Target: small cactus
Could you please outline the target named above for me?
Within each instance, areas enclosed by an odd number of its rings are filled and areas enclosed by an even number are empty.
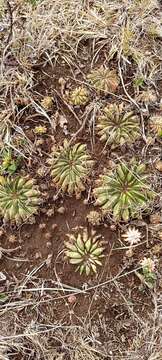
[[[107,145],[111,144],[113,147],[118,145],[122,145],[125,143],[131,143],[135,141],[140,135],[140,129],[138,116],[134,115],[132,111],[124,111],[124,107],[123,103],[119,105],[115,104],[111,104],[103,110],[103,115],[98,118],[97,128],[99,136],[100,136],[100,140],[106,142]]]
[[[49,96],[45,96],[41,101],[41,106],[46,110],[50,110],[52,108],[53,102],[53,98]]]
[[[78,87],[75,89],[70,93],[69,100],[71,104],[77,106],[86,105],[89,100],[89,94],[86,88],[84,87]]]
[[[34,130],[35,134],[40,135],[46,134],[47,132],[47,128],[45,126],[39,125],[35,127]]]
[[[103,254],[104,248],[102,243],[100,239],[101,235],[96,235],[96,232],[92,230],[90,234],[89,234],[87,229],[85,228],[80,229],[77,234],[68,234],[69,241],[65,243],[65,254],[71,264],[77,265],[76,271],[80,271],[80,274],[84,273],[88,276],[92,271],[96,273],[97,271],[97,265],[102,265],[102,262],[99,260],[104,256]]]
[[[90,211],[88,215],[87,214],[87,218],[88,222],[94,226],[100,225],[101,219],[102,218],[100,213],[97,211]]]
[[[150,118],[149,126],[150,124],[150,129],[156,134],[161,136],[162,132],[162,116],[157,116],[155,115]]]
[[[17,177],[13,179],[8,178],[10,177],[5,178],[1,177],[0,182],[0,213],[3,217],[5,221],[10,221],[15,222],[18,224],[26,220],[30,217],[37,212],[38,206],[40,202],[39,196],[39,192],[34,184],[34,180],[21,177]]]
[[[106,94],[110,92],[115,92],[120,82],[119,78],[116,73],[116,70],[111,70],[102,66],[98,69],[92,70],[90,74],[87,77],[89,81],[96,90],[98,92],[103,92]]]
[[[141,211],[148,207],[150,200],[153,199],[154,195],[153,191],[150,190],[149,184],[147,180],[147,176],[145,173],[145,164],[136,164],[133,158],[131,166],[124,163],[118,164],[114,172],[112,171],[111,173],[107,172],[106,174],[100,176],[98,183],[98,187],[94,188],[94,195],[96,198],[96,205],[100,205],[105,215],[106,213],[112,213],[115,220],[122,220],[127,221],[131,218],[138,217]]]
[[[54,182],[58,188],[62,189],[63,193],[67,191],[70,195],[74,193],[77,195],[78,194],[85,190],[84,183],[87,178],[93,163],[87,151],[85,144],[78,143],[72,146],[66,141],[64,141],[64,144],[54,151],[49,162],[51,164],[52,168],[51,174]]]
[[[148,89],[143,91],[137,96],[137,101],[141,102],[142,103],[146,105],[144,106],[154,105],[157,101],[157,97],[156,92],[152,89]]]

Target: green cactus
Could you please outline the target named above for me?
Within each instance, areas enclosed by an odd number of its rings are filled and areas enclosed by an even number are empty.
[[[38,208],[38,204],[40,203],[39,194],[40,194],[37,188],[34,184],[34,180],[21,177],[17,177],[12,179],[8,177],[6,178],[0,176],[0,213],[3,217],[5,221],[10,221],[15,222],[18,224],[24,221],[32,215],[36,213]]]
[[[120,80],[117,74],[116,75],[116,70],[111,70],[102,66],[100,68],[93,70],[92,70],[90,74],[88,74],[87,78],[92,85],[96,90],[98,92],[103,92],[106,94],[110,92],[115,92],[120,82]]]
[[[89,94],[86,88],[84,87],[78,87],[75,89],[70,93],[69,100],[71,104],[77,106],[86,105],[89,100]]]
[[[87,151],[85,144],[78,143],[72,146],[66,141],[64,141],[64,144],[54,151],[49,162],[51,164],[52,168],[51,174],[54,182],[58,188],[62,189],[63,193],[67,191],[70,195],[74,193],[77,195],[78,194],[85,190],[84,183],[87,178],[91,168],[94,162],[91,159]]]
[[[80,274],[84,273],[88,276],[92,271],[96,273],[97,271],[97,265],[102,265],[102,262],[99,260],[104,256],[103,253],[104,249],[103,244],[100,239],[101,235],[96,235],[96,232],[92,230],[90,234],[88,232],[87,228],[82,228],[78,230],[77,234],[68,234],[69,241],[65,243],[65,254],[71,264],[73,264],[77,265],[76,271],[80,271]]]
[[[124,163],[118,164],[114,172],[108,173],[100,176],[98,183],[99,186],[94,189],[94,195],[96,199],[96,205],[101,205],[104,214],[108,213],[112,213],[116,221],[117,220],[122,220],[127,221],[131,218],[138,217],[141,211],[148,207],[149,202],[153,199],[154,195],[153,191],[150,190],[149,185],[147,181],[147,176],[145,173],[145,164],[136,164],[133,159],[129,167]]]
[[[134,115],[132,111],[128,112],[125,112],[123,103],[119,105],[115,104],[111,104],[103,110],[103,115],[98,118],[97,129],[98,133],[100,137],[100,140],[105,142],[109,145],[110,144],[114,147],[119,145],[121,146],[125,143],[131,143],[135,141],[140,135],[140,131],[139,120],[138,116]]]

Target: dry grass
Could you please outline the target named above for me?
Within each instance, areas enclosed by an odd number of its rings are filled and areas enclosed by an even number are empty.
[[[85,324],[81,318],[78,318],[80,325],[72,325],[66,326],[61,322],[57,324],[47,323],[48,313],[39,311],[39,315],[42,319],[42,323],[33,319],[31,322],[27,313],[20,319],[16,307],[5,314],[1,314],[0,347],[0,359],[7,360],[11,357],[16,360],[20,357],[23,360],[35,359],[50,360],[102,360],[106,359],[133,360],[160,360],[162,352],[161,333],[161,313],[162,305],[160,296],[152,294],[152,303],[153,301],[152,311],[147,319],[140,317],[132,309],[123,292],[119,290],[122,284],[114,282],[114,286],[118,288],[120,300],[124,300],[127,311],[130,315],[129,321],[131,329],[134,326],[134,337],[127,350],[119,339],[117,330],[119,325],[117,319],[112,328],[105,324],[104,319],[100,320],[100,325],[102,325],[102,330],[107,332],[107,341],[104,345],[98,338],[98,327],[97,323],[92,325],[92,315],[89,307],[88,311],[90,318],[88,317]],[[105,288],[106,292],[109,289]],[[93,297],[91,303],[92,306]]]

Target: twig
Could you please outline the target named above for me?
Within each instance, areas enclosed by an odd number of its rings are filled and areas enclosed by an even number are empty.
[[[144,323],[133,310],[128,301],[120,289],[119,285],[118,285],[117,281],[114,281],[115,287],[116,285],[117,290],[127,305],[127,306],[129,310],[129,311],[137,321],[143,325],[145,325],[145,321]]]
[[[59,98],[69,110],[73,115],[79,124],[80,125],[81,125],[81,121],[80,120],[69,104],[65,101],[65,98],[64,100],[56,89],[53,89],[53,90]]]
[[[9,12],[10,24],[10,29],[7,40],[6,41],[7,45],[9,43],[12,38],[13,32],[13,17],[12,10],[9,0],[6,0],[7,4],[8,12]]]
[[[76,132],[77,133],[73,134],[69,142],[70,145],[83,130],[85,126],[89,115],[94,108],[93,102],[90,107],[90,108],[87,109],[87,110],[83,115],[84,120],[83,121],[80,127]]]
[[[17,246],[16,248],[11,249],[7,249],[0,247],[0,252],[5,253],[11,253],[19,249],[21,249],[21,246]]]
[[[31,336],[29,337],[33,336],[33,337],[37,335],[47,333],[61,328],[62,329],[79,329],[82,327],[75,325],[66,326],[61,324],[62,325],[57,325],[55,326],[51,325],[51,328],[50,328],[43,330],[42,330],[35,332],[34,331],[29,333],[29,332],[24,333],[26,334],[20,334],[8,336],[0,336],[0,341],[2,341],[7,340],[5,341],[12,339],[25,338]]]
[[[39,266],[34,268],[26,277],[22,284],[21,285],[18,289],[18,293],[20,296],[22,292],[24,287],[35,273],[38,271],[45,265],[46,261],[43,261]]]

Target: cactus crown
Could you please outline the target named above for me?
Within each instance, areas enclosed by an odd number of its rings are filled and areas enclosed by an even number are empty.
[[[26,178],[21,177],[17,177],[13,179],[1,177],[0,180],[0,212],[4,219],[4,221],[12,221],[18,224],[25,220],[37,212],[38,206],[40,202],[39,196],[39,192],[34,184],[34,180],[30,180]]]
[[[127,143],[131,143],[137,139],[140,135],[140,129],[138,116],[134,115],[132,111],[128,112],[124,112],[123,109],[124,106],[123,103],[119,105],[115,104],[111,104],[103,110],[103,115],[98,118],[97,128],[101,141],[105,141],[107,145],[111,144],[113,146],[122,145],[127,142]]]
[[[150,127],[150,128],[155,134],[159,135],[160,134],[161,136],[162,128],[162,116],[158,116],[154,115],[156,116],[152,116],[149,123]]]
[[[73,90],[70,94],[70,95],[69,99],[71,104],[76,106],[85,105],[86,105],[89,99],[89,94],[86,88],[84,87],[77,87],[77,88]]]
[[[138,216],[141,211],[145,209],[148,205],[149,201],[153,198],[154,194],[149,188],[147,181],[147,176],[145,173],[145,164],[136,164],[133,160],[131,166],[129,167],[124,163],[117,165],[116,170],[112,173],[108,173],[100,176],[99,186],[94,189],[94,194],[96,198],[96,205],[100,205],[104,213],[112,213],[115,219],[118,220],[122,219],[127,221],[131,218]]]
[[[119,78],[117,75],[115,69],[111,70],[102,66],[98,69],[92,70],[90,74],[87,77],[89,81],[96,90],[96,91],[101,92],[107,93],[111,92],[115,92],[120,82]]]
[[[89,234],[87,228],[80,228],[77,234],[68,234],[69,241],[65,243],[65,253],[71,264],[73,264],[77,265],[76,271],[80,271],[80,274],[84,273],[88,276],[92,271],[96,273],[97,271],[97,265],[102,265],[101,261],[99,260],[104,256],[103,254],[104,248],[100,239],[101,235],[96,235],[96,232],[92,230]]]
[[[57,187],[62,189],[62,191],[66,191],[70,194],[75,193],[77,194],[85,190],[84,184],[83,183],[86,179],[93,164],[93,162],[90,157],[87,151],[85,144],[78,143],[73,146],[69,145],[67,141],[64,141],[64,144],[54,151],[51,158],[49,162],[52,166],[51,174],[53,178],[53,180]]]

